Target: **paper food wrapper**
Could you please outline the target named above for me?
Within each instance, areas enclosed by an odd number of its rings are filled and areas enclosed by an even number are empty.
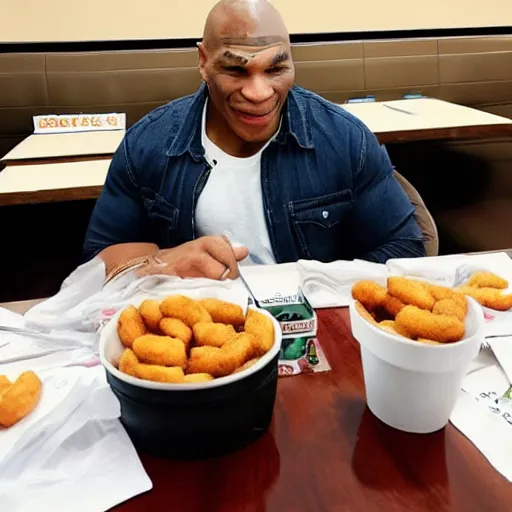
[[[278,373],[280,377],[285,377],[295,375],[329,371],[331,368],[326,357],[319,340],[315,336],[305,335],[297,337],[287,337],[283,338],[278,365]]]
[[[464,380],[458,401],[450,419],[453,425],[463,433],[487,459],[494,468],[510,481],[512,481],[512,390],[509,380],[496,361],[490,365],[484,362],[482,367],[470,373]],[[481,353],[478,359],[485,355]]]
[[[241,271],[253,302],[270,313],[280,324],[284,336],[293,335],[316,334],[317,328],[317,317],[313,308],[303,292],[300,283],[300,276],[295,267],[286,264],[279,265],[244,267]]]
[[[318,322],[316,313],[305,295],[301,286],[301,277],[294,263],[274,265],[245,267],[241,269],[244,280],[249,289],[250,297],[262,308],[269,312],[280,324],[283,334],[282,346],[279,358],[279,376],[287,376],[327,371],[331,369],[317,335]]]

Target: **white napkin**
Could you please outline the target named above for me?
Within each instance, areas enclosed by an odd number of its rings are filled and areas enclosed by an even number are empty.
[[[360,260],[323,263],[317,261],[301,260],[296,264],[300,284],[309,301],[316,308],[349,306],[351,298],[351,288],[355,282],[368,278],[385,286],[388,276],[402,275],[427,281],[432,283],[451,287],[462,284],[475,270],[487,270],[495,273],[506,279],[512,284],[512,259],[504,252],[494,254],[464,255],[453,255],[423,258],[391,259],[384,265]],[[498,312],[484,308],[488,323],[486,335],[497,334],[512,334],[511,313]],[[277,281],[280,276],[275,276]]]
[[[510,481],[512,481],[512,401],[503,396],[510,389],[510,383],[498,364],[492,364],[471,373],[465,378],[458,401],[450,419],[453,425],[463,433],[501,474]]]
[[[323,308],[349,306],[351,299],[351,289],[354,283],[360,280],[369,279],[385,286],[388,272],[385,265],[360,260],[348,261],[337,261],[329,263],[322,263],[317,261],[299,260],[297,267],[302,288],[307,298],[314,308]]]
[[[510,382],[512,382],[512,335],[504,337],[496,338],[491,338],[487,339],[487,343],[488,342],[493,352]]]
[[[300,287],[300,276],[295,263],[284,263],[286,264],[263,265],[253,265],[240,267],[240,272],[250,289],[251,294],[259,301],[271,298],[277,295],[284,296],[288,296],[295,295]],[[237,280],[241,283],[241,280]]]
[[[206,279],[181,279],[177,277],[159,275],[139,277],[132,272],[124,274],[104,285],[104,265],[100,258],[89,262],[75,270],[65,281],[60,291],[54,296],[30,309],[24,317],[0,308],[0,326],[26,327],[30,329],[49,331],[45,335],[15,334],[0,330],[0,363],[14,369],[23,368],[29,359],[31,367],[39,369],[73,365],[81,365],[90,366],[97,363],[99,332],[119,309],[137,302],[146,297],[162,298],[171,294],[181,294],[194,298],[212,297],[238,304],[246,311],[248,300],[248,293],[242,282],[229,280],[222,282]]]
[[[51,329],[62,332],[73,333],[73,339],[82,338],[82,346],[89,343],[89,335],[93,334],[93,339],[97,342],[97,332],[119,309],[136,302],[138,298],[150,295],[156,298],[162,298],[171,294],[182,294],[193,298],[212,297],[234,302],[245,308],[247,303],[247,292],[244,286],[236,281],[228,280],[222,282],[208,279],[182,279],[174,276],[158,275],[139,277],[133,272],[124,273],[104,285],[104,263],[100,260],[94,263],[90,262],[74,271],[65,281],[66,285],[54,296],[36,305],[25,314],[26,325]]]
[[[43,383],[43,390],[40,402],[34,411],[9,429],[0,430],[0,500],[3,512],[29,512],[36,510],[102,512],[136,495],[149,490],[152,486],[126,433],[118,420],[120,413],[119,402],[106,382],[104,370],[100,368],[90,369],[75,368],[39,372]]]

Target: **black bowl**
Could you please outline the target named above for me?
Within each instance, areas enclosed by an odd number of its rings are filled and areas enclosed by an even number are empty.
[[[281,331],[278,323],[272,318],[276,334],[274,346],[253,366],[239,373],[203,383],[191,384],[165,384],[141,380],[119,372],[115,366],[123,348],[117,334],[117,314],[102,331],[100,343],[100,357],[106,370],[107,381],[121,404],[121,421],[137,449],[156,457],[187,459],[209,458],[223,455],[246,446],[267,431],[272,419],[278,379],[278,363],[281,341]],[[264,314],[271,317],[269,313],[259,309]]]
[[[241,380],[219,387],[193,390],[171,391],[140,388],[127,383],[107,372],[107,380],[121,404],[121,421],[137,449],[154,456],[187,459],[208,458],[222,455],[246,446],[267,431],[272,418],[278,378],[277,365],[278,355],[258,371]]]

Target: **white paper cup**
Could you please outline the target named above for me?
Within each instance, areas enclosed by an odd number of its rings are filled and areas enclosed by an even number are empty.
[[[465,323],[466,333],[464,339],[455,343],[436,345],[423,344],[387,332],[370,323],[359,314],[353,301],[350,306],[351,327],[354,338],[360,343],[364,377],[368,407],[376,417],[388,425],[400,430],[413,433],[429,433],[442,429],[447,423],[458,398],[463,380],[468,370],[470,363],[478,354],[483,340],[484,318],[482,308],[475,300],[468,298],[468,312]]]

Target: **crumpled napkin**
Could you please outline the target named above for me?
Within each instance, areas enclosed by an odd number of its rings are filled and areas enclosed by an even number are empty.
[[[449,287],[462,285],[470,276],[472,272],[479,270],[487,270],[502,276],[512,284],[512,261],[506,253],[463,255],[453,255],[419,258],[390,259],[385,265],[360,260],[325,263],[300,259],[296,265],[299,283],[311,304],[316,308],[349,306],[351,299],[351,287],[359,280],[369,279],[385,286],[388,276],[405,276]],[[502,313],[484,308],[487,318],[492,321],[489,325],[485,335],[508,333],[512,334],[512,326],[509,319],[511,314],[508,312]],[[276,282],[280,276],[275,275]]]
[[[119,421],[120,411],[119,402],[107,384],[103,368],[98,367],[93,369],[71,368],[37,372],[43,382],[43,389],[40,403],[30,414],[8,429],[0,429],[0,500],[2,512],[31,512],[35,510],[104,512],[113,506],[150,489],[152,485],[127,435]],[[11,373],[10,378],[18,376]]]
[[[388,268],[384,265],[356,259],[352,261],[338,261],[327,263],[311,260],[298,260],[297,267],[301,286],[307,298],[314,308],[323,308],[349,306],[351,299],[351,287],[359,280],[369,279],[385,286],[388,275]]]
[[[39,368],[48,368],[69,365],[89,365],[98,364],[98,352],[99,332],[119,309],[140,302],[141,298],[161,298],[173,294],[182,294],[194,298],[212,297],[238,304],[246,311],[248,300],[248,293],[242,282],[227,280],[222,282],[208,279],[182,279],[174,276],[156,275],[140,277],[133,272],[128,272],[104,285],[105,269],[101,259],[97,258],[77,268],[65,281],[57,294],[32,308],[23,316],[8,311],[0,308],[0,325],[23,327],[31,329],[47,331],[44,335],[14,334],[0,330],[0,364],[8,364],[13,367],[24,367],[23,361],[30,359],[32,364]]]
[[[171,294],[182,294],[193,298],[212,297],[230,301],[239,304],[245,309],[247,302],[247,291],[240,283],[231,280],[221,281],[206,279],[184,279],[174,276],[161,275],[139,276],[134,272],[125,272],[104,285],[105,272],[103,262],[98,258],[76,269],[66,280],[62,288],[56,295],[33,307],[24,315],[28,326],[52,329],[52,332],[72,332],[75,337],[81,336],[84,342],[88,334],[93,335],[95,342],[98,329],[118,310],[135,302],[141,297],[152,296],[160,299]]]

